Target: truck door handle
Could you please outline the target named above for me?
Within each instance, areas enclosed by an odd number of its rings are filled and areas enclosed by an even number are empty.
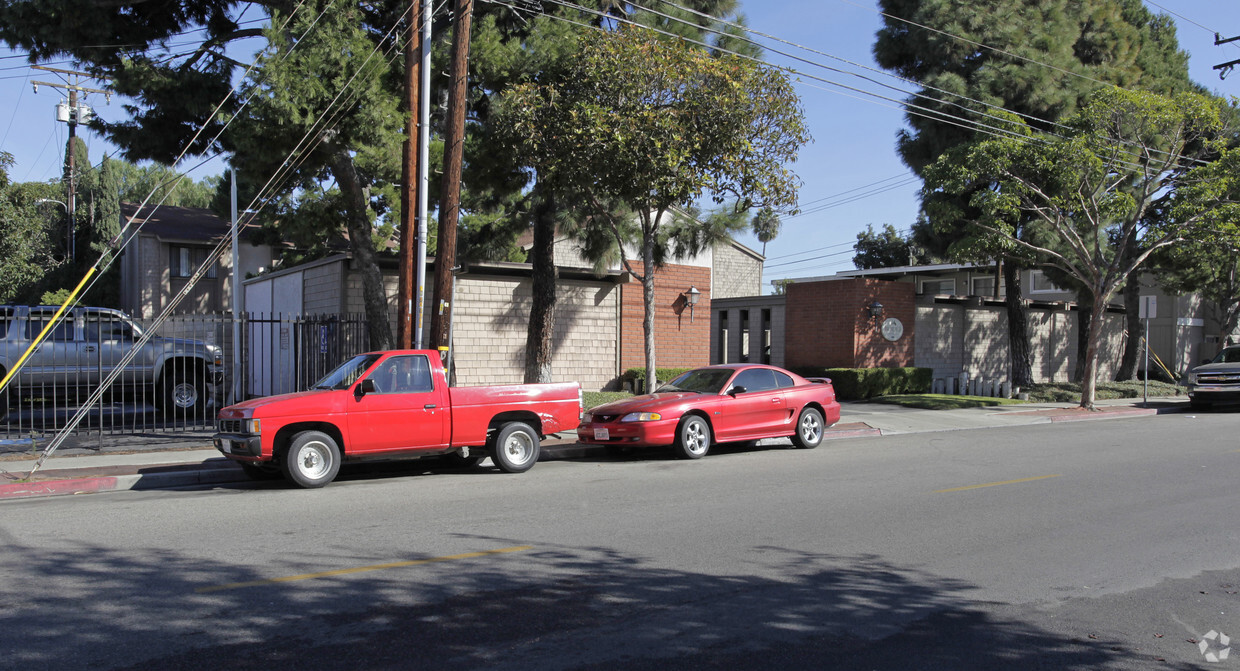
[[[436,404],[425,404],[423,409],[429,410],[434,409],[436,408]]]
[[[87,345],[84,349],[87,353],[95,352],[97,348],[95,346],[91,345]]]

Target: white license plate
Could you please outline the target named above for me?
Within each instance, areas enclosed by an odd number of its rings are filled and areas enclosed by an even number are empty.
[[[594,436],[595,440],[610,440],[608,428],[594,428]]]

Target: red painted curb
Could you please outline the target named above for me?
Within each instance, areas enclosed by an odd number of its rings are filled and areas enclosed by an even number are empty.
[[[50,480],[0,485],[0,499],[51,496],[85,493],[95,493],[105,491],[111,491],[117,488],[118,478],[114,476],[99,477],[63,480]]]
[[[1145,408],[1132,408],[1134,409],[1116,410],[1108,410],[1093,412],[1087,412],[1083,411],[1069,414],[1060,414],[1050,415],[1050,422],[1084,421],[1122,417],[1142,416],[1159,414],[1157,409]]]

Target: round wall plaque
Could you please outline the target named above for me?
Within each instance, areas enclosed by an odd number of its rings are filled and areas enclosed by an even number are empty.
[[[881,332],[884,338],[893,342],[899,340],[903,334],[903,324],[899,319],[892,317],[883,321],[881,328]]]

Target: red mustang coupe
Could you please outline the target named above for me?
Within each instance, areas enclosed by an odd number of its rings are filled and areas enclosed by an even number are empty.
[[[676,455],[687,460],[704,457],[713,443],[754,440],[789,436],[798,448],[814,448],[822,441],[824,429],[839,421],[840,407],[829,379],[821,378],[807,379],[772,365],[734,364],[694,369],[653,392],[589,409],[577,431],[579,442],[586,444],[613,446],[672,446]]]

